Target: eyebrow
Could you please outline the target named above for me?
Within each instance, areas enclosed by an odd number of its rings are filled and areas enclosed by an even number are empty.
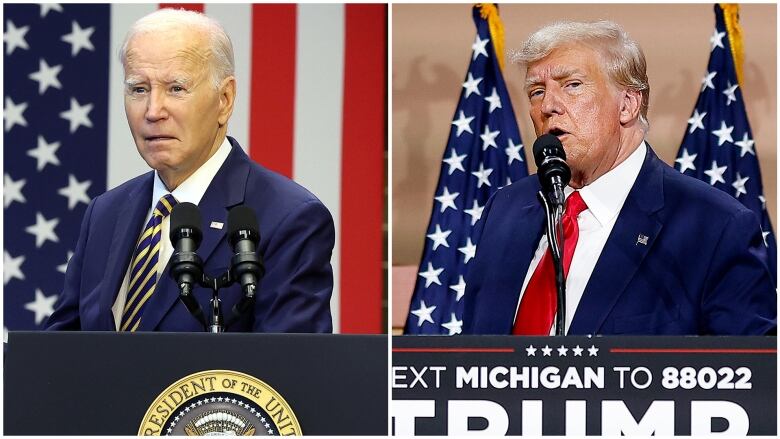
[[[550,75],[553,79],[557,80],[569,77],[576,74],[582,72],[576,68],[559,65],[550,68]],[[527,89],[532,86],[541,83],[541,79],[537,76],[531,76],[526,78],[524,89],[528,90]]]
[[[124,82],[126,87],[131,87],[148,82],[144,79],[141,79],[141,77],[132,75],[128,77]],[[166,84],[171,84],[183,86],[187,85],[191,81],[190,77],[182,76],[171,79],[165,81]]]

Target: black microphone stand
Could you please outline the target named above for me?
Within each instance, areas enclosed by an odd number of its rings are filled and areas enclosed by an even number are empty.
[[[557,305],[555,323],[555,335],[560,336],[565,334],[566,285],[563,266],[564,235],[562,221],[564,203],[560,202],[551,202],[543,191],[539,191],[537,195],[545,210],[546,222],[546,234],[551,252],[555,270],[555,274],[557,298]]]

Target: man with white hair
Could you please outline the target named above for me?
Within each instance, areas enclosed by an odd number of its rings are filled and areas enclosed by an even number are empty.
[[[203,331],[203,327],[178,300],[179,289],[166,268],[173,250],[168,234],[171,208],[186,201],[198,205],[205,225],[198,254],[203,261],[203,272],[214,277],[228,270],[233,252],[226,233],[228,211],[239,204],[252,208],[258,217],[260,237],[258,250],[264,259],[266,273],[258,285],[255,306],[225,330],[267,332],[332,332],[329,304],[333,282],[330,260],[335,234],[332,216],[322,203],[303,187],[251,161],[234,138],[227,137],[228,124],[237,94],[232,43],[220,24],[204,15],[190,11],[162,9],[137,21],[128,33],[119,55],[125,71],[125,112],[138,151],[153,171],[135,178],[95,198],[87,208],[75,252],[68,266],[64,289],[47,324],[47,329],[62,330],[168,331]],[[220,290],[220,297],[226,316],[243,295],[239,284]],[[208,315],[211,291],[197,287],[193,294]]]
[[[549,133],[561,140],[573,176],[567,188],[563,224],[566,249],[563,256],[566,287],[566,334],[763,334],[776,332],[776,293],[757,216],[729,195],[691,177],[685,176],[661,161],[644,139],[648,128],[649,83],[642,49],[616,24],[604,21],[593,23],[562,22],[546,26],[531,35],[516,58],[526,69],[525,89],[530,101],[530,114],[537,137]],[[466,281],[463,333],[543,335],[555,333],[556,291],[552,259],[545,234],[545,214],[536,196],[541,186],[537,176],[530,176],[498,191],[488,202],[481,217],[481,239]]]

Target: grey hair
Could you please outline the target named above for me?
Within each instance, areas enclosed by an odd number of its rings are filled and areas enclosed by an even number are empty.
[[[534,32],[524,43],[521,49],[513,54],[512,62],[527,66],[528,64],[541,60],[557,48],[575,42],[587,44],[602,55],[606,72],[614,84],[640,93],[642,98],[639,120],[645,133],[649,128],[648,115],[650,86],[646,71],[646,60],[642,50],[638,43],[630,38],[620,25],[610,21],[584,22],[561,21],[547,25]]]
[[[129,42],[134,36],[145,33],[156,33],[185,28],[196,28],[204,32],[208,37],[210,48],[211,77],[214,88],[218,88],[220,83],[229,76],[234,76],[235,66],[232,42],[222,26],[219,22],[201,13],[180,9],[171,9],[167,8],[158,10],[141,18],[134,23],[125,37],[119,53],[120,62],[124,65],[126,60],[126,54]]]

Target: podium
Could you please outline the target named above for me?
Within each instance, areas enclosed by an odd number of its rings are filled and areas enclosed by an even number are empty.
[[[391,384],[393,398],[391,408],[393,433],[397,435],[462,435],[471,434],[541,436],[631,435],[650,436],[729,434],[740,436],[756,435],[777,436],[777,341],[776,337],[586,336],[547,337],[505,336],[399,336],[393,338]]]
[[[272,435],[387,435],[387,337],[382,335],[150,333],[77,332],[10,332],[4,359],[4,435],[113,435],[164,434],[182,430],[204,434],[216,425],[240,434],[266,428]]]

